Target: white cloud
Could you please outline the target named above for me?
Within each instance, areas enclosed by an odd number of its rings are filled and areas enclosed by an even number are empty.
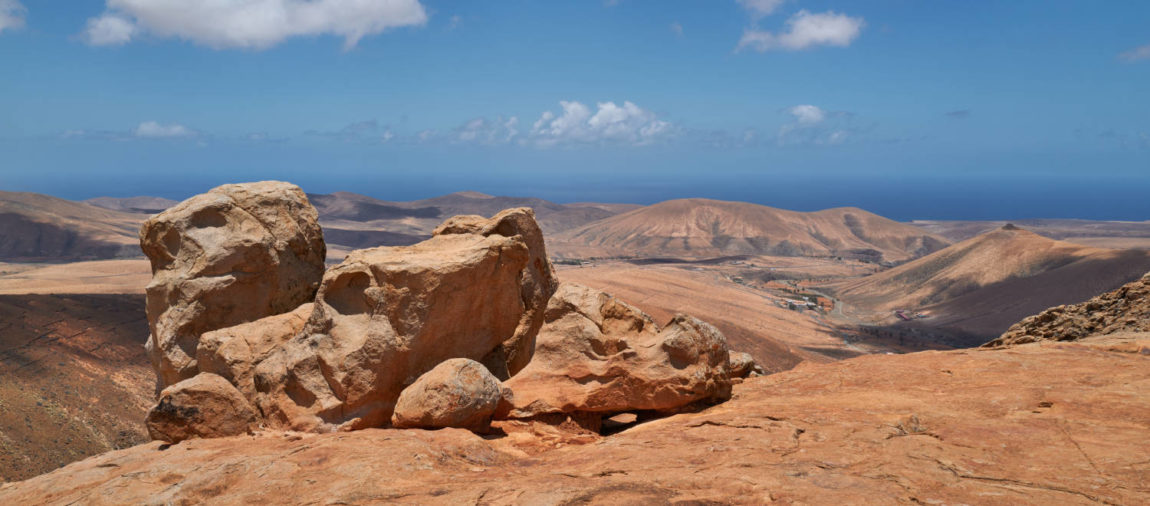
[[[136,26],[129,20],[115,14],[105,14],[99,17],[89,19],[83,35],[84,40],[89,44],[98,46],[117,45],[122,45],[130,41],[137,31]]]
[[[89,20],[84,36],[92,44],[122,44],[143,33],[166,38],[176,38],[217,49],[230,48],[264,49],[280,43],[289,37],[331,35],[344,37],[346,49],[354,47],[361,38],[399,27],[424,25],[427,20],[427,14],[420,0],[106,0],[106,10],[101,16]]]
[[[752,17],[756,19],[769,16],[787,0],[736,0],[740,5],[751,13]]]
[[[772,50],[800,50],[818,46],[826,46],[847,47],[859,36],[865,24],[863,17],[855,18],[829,11],[822,13],[811,13],[806,10],[801,10],[786,21],[787,31],[777,33],[750,28],[745,31],[738,45],[737,50],[748,48],[761,52]]]
[[[1127,62],[1133,62],[1150,59],[1150,44],[1148,44],[1143,46],[1137,47],[1122,53],[1119,56],[1120,59]]]
[[[136,137],[145,138],[168,138],[191,137],[198,135],[196,131],[182,125],[174,123],[168,124],[162,124],[155,121],[144,121],[132,132]]]
[[[552,146],[565,143],[614,143],[636,145],[643,145],[652,143],[674,135],[676,129],[671,123],[657,119],[655,114],[627,101],[620,106],[613,102],[598,103],[594,114],[588,106],[576,101],[560,101],[562,113],[557,115],[551,111],[545,111],[532,127],[530,137],[539,146]]]
[[[18,0],[0,0],[0,32],[9,29],[20,28],[24,26],[27,9]]]
[[[780,127],[777,137],[778,145],[815,144],[813,145],[834,145],[841,144],[852,138],[857,131],[850,124],[853,115],[845,112],[829,112],[817,106],[806,104],[790,107],[784,111],[792,117],[791,122]]]
[[[678,37],[684,37],[684,30],[682,24],[678,22],[673,22],[670,26],[671,31]]]
[[[450,18],[448,26],[448,30],[453,30],[462,26],[463,22],[463,18],[458,15],[454,15]]]
[[[509,143],[519,135],[518,125],[519,121],[516,116],[505,119],[501,117],[494,121],[490,121],[485,118],[476,118],[455,129],[453,133],[453,141],[467,143],[475,143],[491,145]]]

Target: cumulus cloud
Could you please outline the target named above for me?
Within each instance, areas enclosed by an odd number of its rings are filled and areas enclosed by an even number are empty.
[[[1150,59],[1150,44],[1134,48],[1119,55],[1119,59],[1128,62],[1133,62]]]
[[[408,26],[420,26],[426,23],[428,14],[419,0],[209,0],[198,1],[176,0],[107,0],[105,13],[89,20],[83,36],[92,45],[113,45],[125,43],[143,33],[165,38],[176,38],[217,49],[231,48],[266,49],[294,36],[336,35],[345,38],[345,48],[353,48],[361,38],[394,28]]]
[[[791,117],[791,121],[780,127],[776,140],[779,145],[795,145],[799,144],[830,145],[842,144],[854,136],[858,131],[850,124],[854,114],[838,111],[827,111],[817,106],[806,104],[789,107],[784,112]]]
[[[643,145],[653,143],[671,136],[676,132],[671,123],[658,119],[654,113],[643,109],[626,100],[621,106],[613,102],[597,103],[595,112],[578,101],[560,101],[560,114],[546,110],[533,125],[530,134],[531,140],[539,146],[551,146],[568,143],[611,143],[635,145]]]
[[[513,116],[506,119],[500,117],[494,121],[483,118],[477,118],[469,121],[454,130],[452,134],[453,141],[463,143],[474,143],[490,145],[510,143],[520,134],[518,129],[519,121],[518,117]]]
[[[141,138],[170,138],[193,137],[199,134],[196,131],[182,125],[176,123],[162,124],[155,121],[146,121],[141,123],[133,131],[134,136]]]
[[[818,46],[848,47],[859,35],[866,22],[860,17],[852,17],[830,11],[823,13],[812,13],[806,10],[801,10],[786,21],[787,30],[778,33],[752,28],[746,29],[737,46],[737,50],[750,49],[760,52],[775,50],[796,51]]]
[[[768,16],[777,10],[786,0],[737,0],[737,3],[750,12],[752,16],[756,19]]]
[[[18,0],[0,0],[0,33],[7,29],[12,29],[19,28],[24,26],[27,9]]]
[[[90,45],[101,46],[122,45],[130,41],[137,31],[136,26],[129,20],[115,14],[106,14],[99,17],[89,19],[82,38]]]

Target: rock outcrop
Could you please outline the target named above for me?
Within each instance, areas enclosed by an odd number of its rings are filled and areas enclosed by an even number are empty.
[[[982,346],[990,348],[1010,346],[1040,341],[1073,341],[1094,335],[1105,335],[1123,332],[1150,332],[1150,272],[1139,280],[1126,284],[1118,289],[1098,296],[1079,304],[1057,306],[1026,318],[1010,327],[1002,336]]]
[[[147,287],[147,314],[151,333],[148,349],[158,376],[158,386],[162,388],[193,376],[198,372],[196,354],[200,336],[207,332],[291,311],[312,300],[324,271],[325,247],[316,212],[300,188],[287,183],[269,181],[221,186],[191,198],[147,220],[140,229],[140,246],[151,262],[154,277]]]
[[[678,315],[662,330],[643,312],[605,293],[578,285],[563,283],[548,304],[545,323],[538,336],[535,357],[525,369],[504,384],[513,391],[511,418],[528,418],[555,413],[606,414],[637,410],[672,411],[697,401],[724,400],[730,396],[731,387],[728,352],[724,338],[717,329],[690,316]]]
[[[351,429],[386,425],[402,389],[446,359],[465,358],[480,361],[497,376],[505,378],[530,360],[547,301],[557,284],[543,248],[542,236],[529,209],[510,209],[491,218],[457,217],[447,221],[431,239],[411,246],[385,247],[354,251],[324,275],[310,320],[299,334],[258,364],[255,370],[256,404],[273,426],[306,430]]]
[[[217,374],[232,382],[248,399],[254,399],[256,394],[254,379],[254,369],[256,365],[301,332],[314,310],[314,304],[308,303],[302,305],[292,312],[266,317],[255,321],[206,333],[200,337],[196,355],[199,371]]]
[[[484,433],[489,429],[492,417],[505,397],[510,397],[510,391],[503,388],[498,380],[480,363],[467,359],[452,359],[443,362],[423,375],[400,393],[392,418],[392,426],[399,428],[462,428]]]
[[[251,432],[256,424],[256,414],[245,398],[234,386],[221,376],[208,373],[203,373],[169,386],[161,392],[159,402],[147,415],[146,424],[151,439],[174,443],[193,438],[211,438],[241,435]]]

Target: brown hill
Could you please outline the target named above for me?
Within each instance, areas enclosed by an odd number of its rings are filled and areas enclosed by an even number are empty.
[[[159,197],[139,196],[126,198],[100,197],[86,200],[82,202],[96,206],[112,210],[133,213],[154,214],[158,213],[179,203],[177,201]]]
[[[1138,280],[1127,284],[1116,290],[1100,295],[1080,304],[1057,306],[1025,319],[1009,328],[1002,336],[983,346],[990,347],[1010,346],[1038,341],[1073,341],[1096,335],[1109,335],[1122,332],[1150,332],[1150,272]]]
[[[545,233],[552,234],[577,227],[593,221],[612,216],[631,206],[626,204],[598,204],[592,203],[560,204],[536,198],[500,197],[474,192],[460,192],[429,199],[403,202],[390,202],[348,192],[339,192],[331,194],[309,194],[309,199],[319,212],[326,239],[330,244],[358,248],[382,245],[409,245],[428,238],[432,230],[448,217],[459,215],[474,215],[491,216],[506,208],[529,207],[535,211],[537,220]]]
[[[0,480],[25,479],[92,455],[141,443],[148,440],[143,424],[145,413],[153,402],[155,376],[142,347],[148,334],[143,295],[0,295],[0,404]]]
[[[23,261],[100,259],[139,256],[137,231],[145,216],[106,209],[91,205],[33,193],[0,192],[0,260],[12,260]]]
[[[485,438],[457,428],[432,431],[375,429],[333,434],[268,433],[223,439],[193,440],[170,446],[156,442],[101,455],[27,481],[0,485],[0,504],[127,504],[144,503],[369,504],[765,504],[1142,504],[1150,502],[1146,481],[1150,451],[1150,361],[1130,349],[1088,340],[1080,343],[1041,343],[1004,350],[973,350],[866,356],[830,364],[810,364],[736,385],[732,400],[704,411],[654,420],[608,436],[584,433],[575,436],[518,421]]]
[[[1014,322],[1050,306],[1080,301],[1138,278],[1150,268],[1150,252],[1093,248],[1050,239],[1012,226],[1007,226],[951,246],[927,256],[889,270],[835,286],[836,294],[849,303],[877,310],[906,309],[931,313],[929,324],[969,332],[976,341],[998,335]]]
[[[1139,247],[1145,249],[1150,249],[1150,221],[1135,222],[1129,221],[1108,221],[1073,219],[1025,219],[1011,221],[1016,225],[1046,237],[1084,245],[1117,248]],[[911,224],[955,242],[962,241],[1007,225],[1007,221],[966,221],[914,220]]]
[[[796,212],[747,203],[697,199],[683,199],[663,202],[604,219],[564,233],[554,241],[559,252],[597,249],[613,255],[699,257],[749,254],[791,256],[841,256],[881,262],[900,262],[930,253],[945,246],[945,240],[912,226],[892,221],[857,208],[837,208],[814,212]]]

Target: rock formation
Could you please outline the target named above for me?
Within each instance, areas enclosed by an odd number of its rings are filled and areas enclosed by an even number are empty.
[[[256,321],[205,333],[200,338],[196,354],[199,370],[220,375],[232,383],[249,399],[255,399],[254,366],[301,332],[314,310],[314,304],[308,303],[300,306],[292,312],[266,317]]]
[[[357,250],[324,275],[312,315],[302,332],[255,367],[256,404],[273,425],[309,430],[339,427],[349,429],[386,425],[401,391],[421,375],[449,358],[467,358],[480,361],[498,376],[505,377],[529,361],[547,301],[557,285],[543,247],[542,236],[529,209],[511,209],[488,219],[461,216],[447,221],[430,240],[410,246]]]
[[[392,426],[400,428],[463,428],[478,432],[488,431],[492,417],[503,400],[510,395],[510,391],[503,388],[498,380],[480,363],[467,359],[449,359],[421,376],[400,394],[392,418]]]
[[[300,188],[287,183],[269,182],[225,185],[189,199],[147,220],[140,229],[140,246],[151,262],[154,277],[147,287],[147,314],[151,333],[148,349],[158,376],[158,386],[162,388],[193,376],[199,371],[196,359],[198,340],[203,333],[291,311],[313,299],[324,270],[325,248],[316,212]]]
[[[202,373],[168,387],[161,392],[159,402],[148,414],[146,423],[151,439],[174,443],[193,438],[207,438],[233,436],[249,433],[256,425],[256,415],[249,403],[237,389],[223,377],[208,373]]]
[[[697,401],[724,400],[730,396],[731,384],[726,343],[722,335],[712,326],[689,316],[678,315],[662,330],[643,312],[605,293],[578,285],[563,283],[548,304],[545,323],[539,334],[535,357],[525,369],[504,384],[513,391],[511,418],[528,418],[549,414],[606,414],[636,410],[674,410]]]
[[[1010,327],[1002,336],[983,345],[988,348],[1009,346],[1039,341],[1073,341],[1094,335],[1106,335],[1121,332],[1150,332],[1150,272],[1138,280],[1127,284],[1116,290],[1100,295],[1080,304],[1056,306],[1024,319]]]
[[[752,375],[763,375],[764,371],[756,362],[754,358],[750,354],[743,352],[735,352],[733,351],[729,353],[730,359],[730,376],[733,378],[745,378]]]

